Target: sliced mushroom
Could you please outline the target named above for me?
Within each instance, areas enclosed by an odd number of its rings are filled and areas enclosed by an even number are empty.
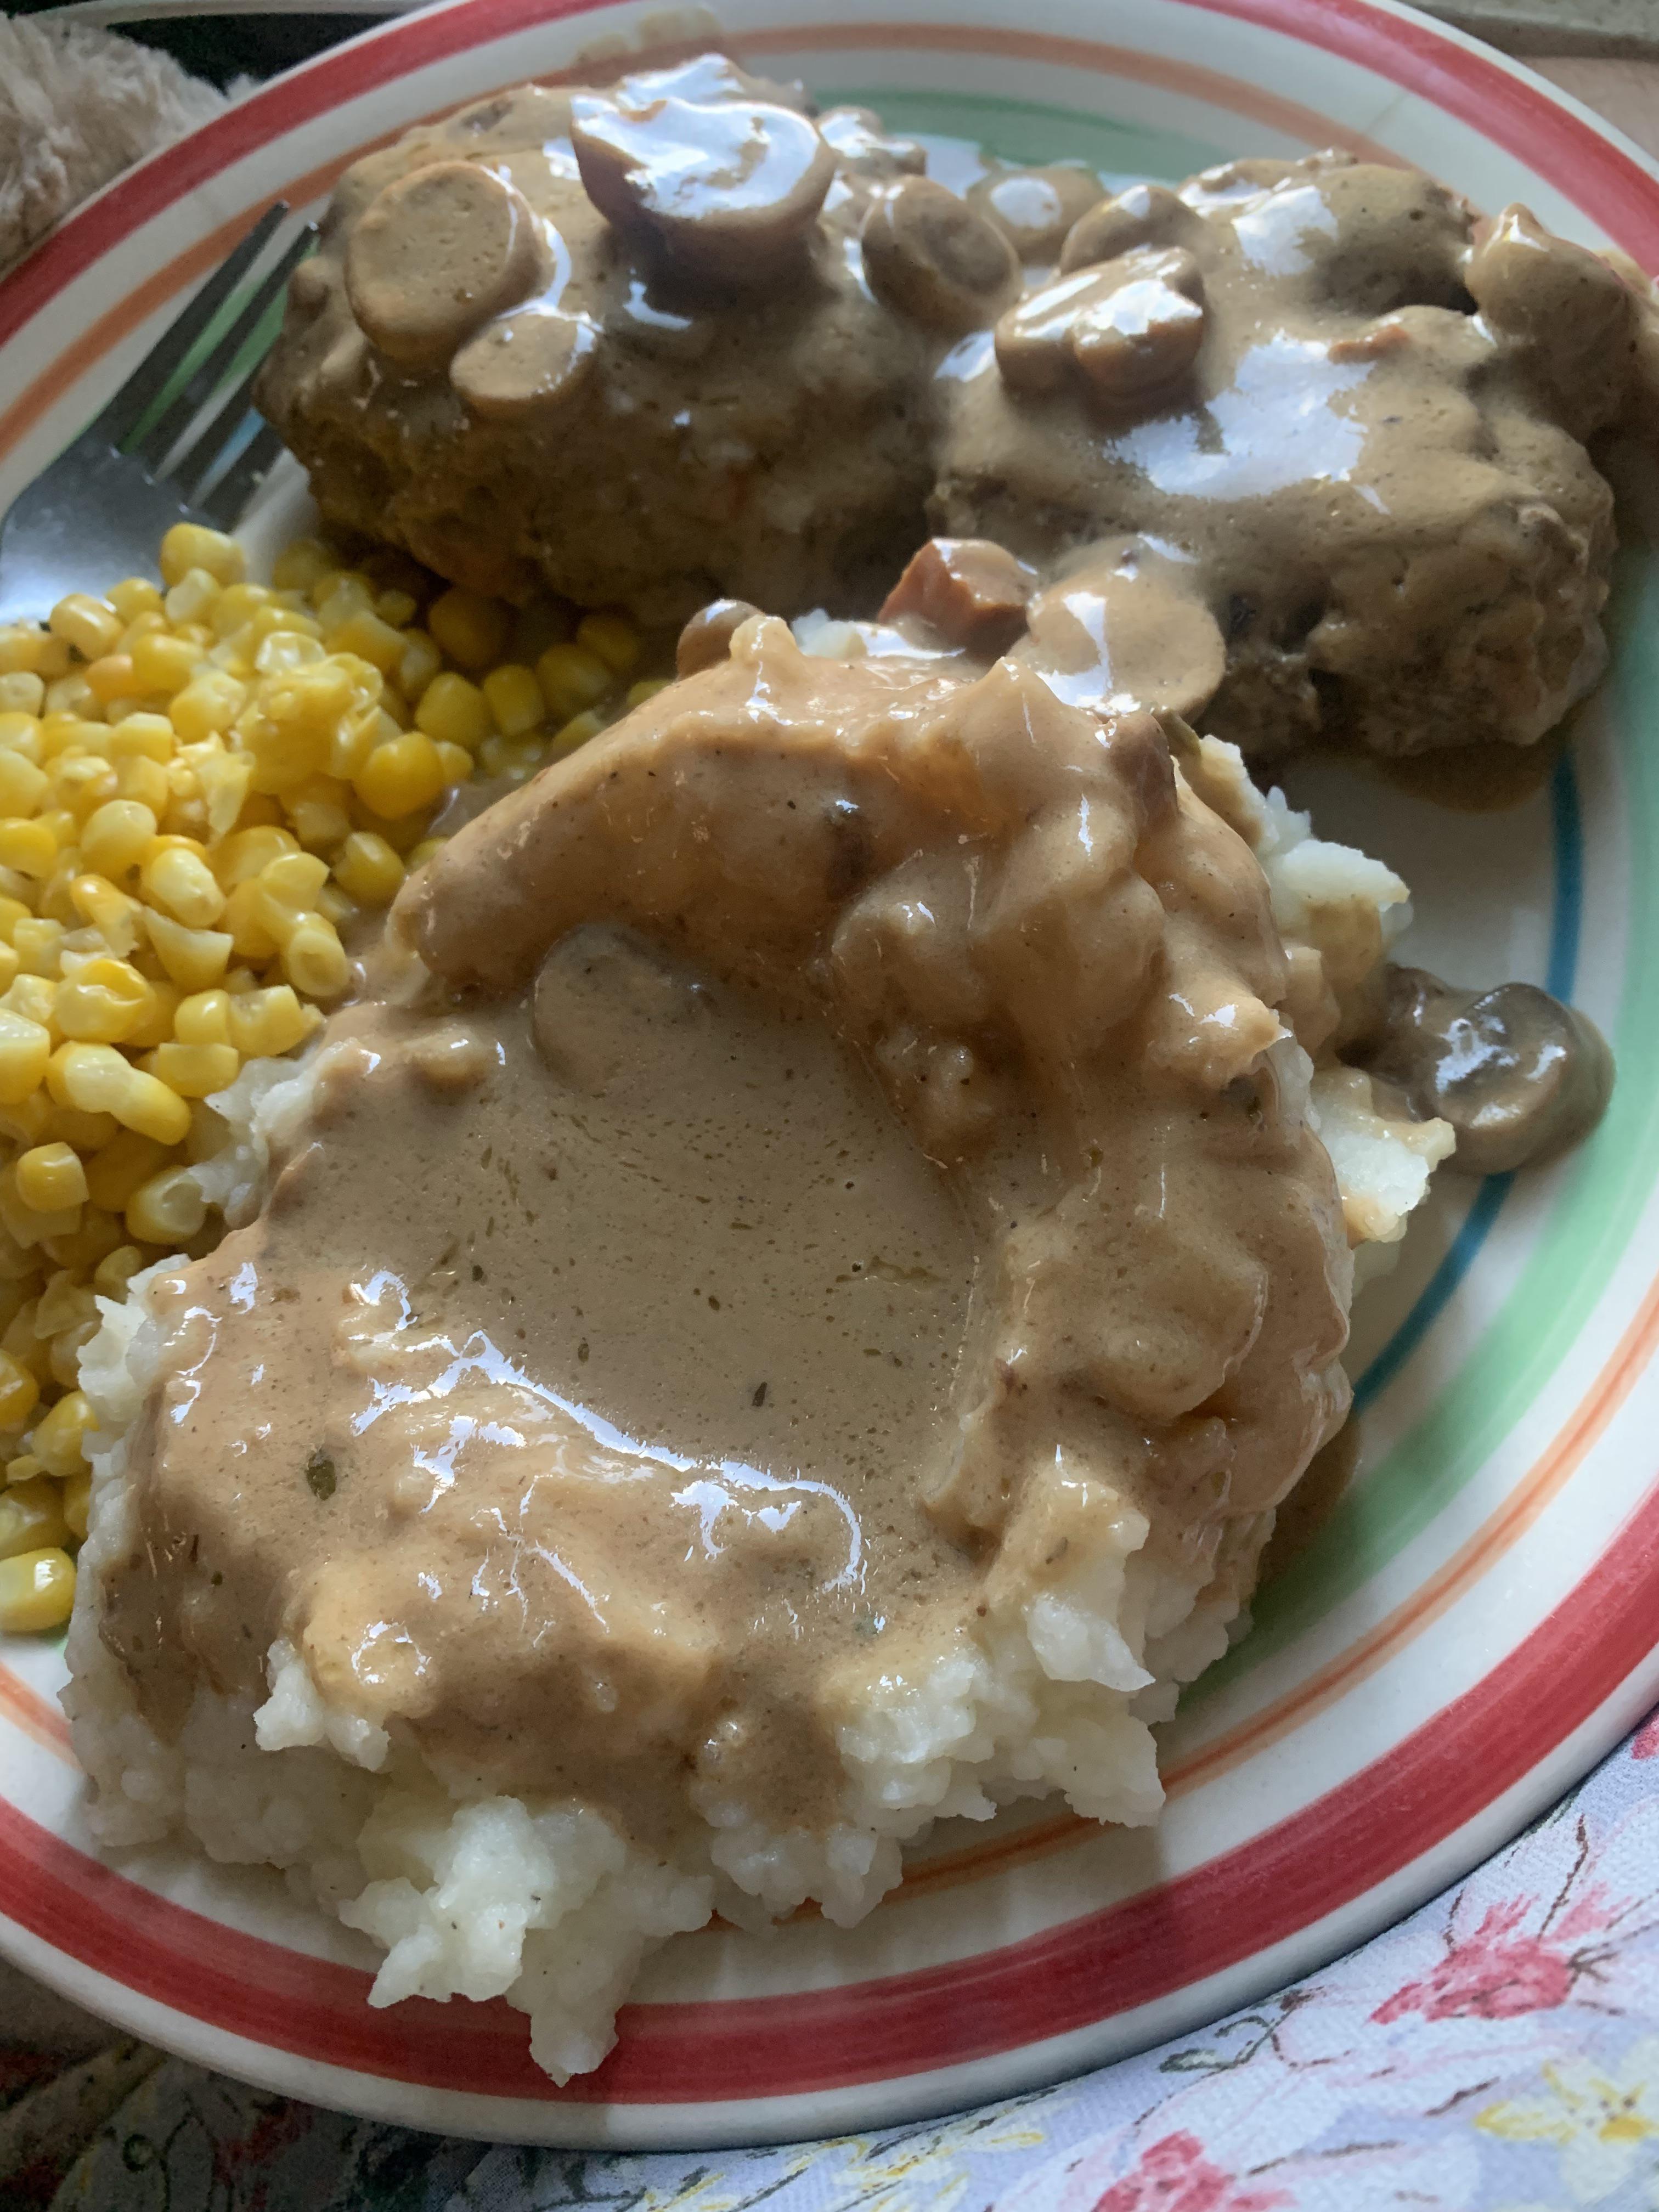
[[[1451,1164],[1467,1173],[1483,1175],[1509,1171],[1557,1155],[1588,1134],[1600,1119],[1610,1095],[1613,1061],[1605,1041],[1587,1017],[1534,986],[1516,981],[1482,992],[1457,989],[1420,969],[1390,969],[1382,1029],[1364,1054],[1364,1065],[1401,1090],[1419,1115],[1448,1120],[1458,1139]]]
[[[1205,219],[1174,192],[1161,185],[1139,183],[1083,214],[1068,234],[1060,250],[1059,266],[1063,274],[1111,260],[1139,246],[1190,244],[1204,234]]]
[[[1077,558],[1066,573],[1034,597],[1027,611],[1029,635],[1016,652],[1062,700],[1103,713],[1121,714],[1139,707],[1177,719],[1200,714],[1219,687],[1226,667],[1226,647],[1218,626],[1203,598],[1196,565],[1158,550],[1138,538],[1105,541]]]
[[[567,405],[586,386],[597,363],[599,331],[588,317],[559,312],[527,311],[493,322],[457,354],[450,367],[451,382],[474,414],[490,420],[507,420]]]
[[[681,678],[717,664],[728,656],[732,636],[742,623],[760,612],[753,605],[740,599],[724,598],[714,600],[690,618],[681,631],[676,646],[676,672]]]
[[[1169,388],[1190,369],[1202,340],[1205,325],[1201,276],[1194,256],[1180,249],[1140,249],[1058,278],[1010,309],[995,326],[996,356],[1003,378],[1013,390],[1032,394],[1054,392],[1079,372],[1100,398],[1115,406],[1128,405]]]
[[[595,205],[616,228],[645,243],[683,270],[734,283],[769,281],[799,258],[834,176],[835,157],[809,118],[786,108],[751,100],[698,100],[667,95],[635,103],[625,84],[611,97],[582,94],[572,100],[571,137],[584,187]]]
[[[934,538],[914,555],[880,610],[883,623],[911,615],[927,622],[948,641],[975,653],[994,658],[1012,644],[1025,627],[1026,606],[1037,581],[1035,572],[1001,547],[988,540]]]
[[[992,323],[1018,291],[1021,277],[1018,256],[1004,234],[943,185],[923,177],[908,179],[878,203],[866,219],[862,232],[863,265],[872,289],[893,309],[943,333],[959,334]]]
[[[538,222],[515,186],[471,161],[446,161],[428,164],[394,180],[378,194],[349,234],[344,257],[344,281],[353,314],[372,343],[399,365],[419,372],[441,368],[479,325],[530,296],[546,283],[550,262]]]
[[[902,177],[926,173],[926,151],[918,143],[890,135],[883,129],[878,118],[869,110],[849,106],[830,110],[817,118],[819,132],[832,149],[842,169],[872,181],[896,181]]]
[[[967,203],[1006,235],[1023,262],[1053,264],[1078,220],[1103,198],[1105,188],[1092,172],[1080,167],[1056,167],[1006,171],[981,179],[967,192]]]

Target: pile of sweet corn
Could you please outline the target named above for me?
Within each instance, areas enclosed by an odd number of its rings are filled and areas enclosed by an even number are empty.
[[[52,1629],[67,1620],[88,1509],[88,1401],[77,1386],[79,1352],[98,1326],[96,1296],[120,1297],[132,1274],[162,1256],[210,1249],[219,1233],[186,1167],[222,1142],[225,1129],[206,1102],[233,1082],[245,1060],[294,1051],[350,987],[352,926],[386,905],[437,842],[432,827],[447,794],[466,779],[521,781],[658,687],[633,678],[644,642],[626,618],[540,606],[522,611],[441,584],[398,555],[377,555],[354,568],[318,540],[301,540],[279,557],[270,586],[246,580],[240,547],[221,533],[180,523],[162,540],[160,586],[133,577],[101,599],[76,592],[59,602],[44,627],[0,628],[0,1632]]]

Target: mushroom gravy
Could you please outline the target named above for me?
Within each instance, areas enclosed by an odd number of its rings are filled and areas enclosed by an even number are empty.
[[[1173,768],[1163,732],[1143,713],[1100,722],[1008,660],[975,680],[806,657],[779,622],[750,617],[721,663],[685,680],[461,830],[403,896],[379,992],[335,1017],[308,1110],[262,1218],[167,1281],[161,1372],[131,1450],[138,1532],[103,1626],[155,1723],[176,1731],[196,1680],[257,1692],[271,1644],[295,1644],[325,1698],[422,1753],[456,1788],[570,1791],[660,1848],[716,1800],[781,1829],[830,1823],[843,1780],[836,1735],[857,1683],[1023,1611],[1139,1515],[1149,1562],[1242,1598],[1276,1504],[1342,1417],[1349,1260],[1332,1168],[1294,1104],[1298,1063],[1277,1014],[1291,976],[1249,848]],[[1146,1676],[1117,1644],[1074,1654],[1075,1676],[1132,1689]]]
[[[927,532],[994,541],[1039,572],[1041,618],[1065,630],[1071,697],[1171,704],[1261,757],[1324,737],[1397,756],[1492,741],[1531,747],[1596,680],[1613,530],[1611,495],[1587,441],[1659,420],[1659,319],[1641,274],[1547,234],[1519,207],[1488,222],[1426,177],[1333,154],[1230,163],[1181,185],[1138,185],[1112,196],[1084,168],[989,169],[962,196],[925,173],[925,152],[853,108],[813,116],[804,96],[710,56],[597,88],[520,88],[416,130],[346,173],[262,380],[261,402],[307,467],[325,515],[405,547],[456,581],[520,599],[538,586],[674,623],[720,594],[782,611],[868,609]]]

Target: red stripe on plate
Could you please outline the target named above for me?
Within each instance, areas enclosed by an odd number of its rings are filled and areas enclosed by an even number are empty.
[[[0,1806],[0,1891],[18,1925],[126,1988],[235,2034],[345,2069],[476,2094],[625,2103],[695,2102],[784,2095],[897,2077],[966,2062],[1088,2027],[1203,1981],[1300,1933],[1430,1851],[1518,1783],[1612,1696],[1652,1651],[1651,1591],[1659,1572],[1659,1485],[1574,1591],[1505,1662],[1387,1757],[1261,1836],[1127,1902],[969,1960],[884,1979],[779,1997],[624,2007],[619,2048],[599,2070],[558,2092],[531,2064],[525,2022],[501,2002],[442,2009],[418,1999],[382,2014],[366,2006],[368,1977],[228,1929],[139,1889],[11,1809]]]

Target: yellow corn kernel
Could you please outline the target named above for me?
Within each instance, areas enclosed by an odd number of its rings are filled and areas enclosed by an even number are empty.
[[[62,1269],[52,1274],[37,1303],[35,1326],[37,1337],[52,1338],[87,1320],[96,1317],[94,1294],[76,1279],[70,1270]]]
[[[105,749],[109,758],[118,765],[129,760],[141,758],[164,765],[172,761],[177,750],[178,737],[169,716],[144,710],[128,716],[109,732]]]
[[[7,1484],[33,1480],[45,1472],[40,1463],[31,1452],[19,1455],[4,1463],[4,1479]]]
[[[670,679],[664,678],[641,679],[630,686],[625,696],[624,704],[626,709],[630,712],[666,688]]]
[[[9,945],[0,944],[0,994],[3,994],[10,986],[20,971],[20,963],[18,956]]]
[[[228,1044],[231,1040],[228,1023],[229,994],[221,987],[191,994],[180,1000],[174,1017],[174,1034],[179,1043],[186,1046]]]
[[[532,669],[516,664],[502,664],[483,678],[482,687],[497,731],[508,737],[518,736],[538,726],[544,718],[545,708],[541,690]]]
[[[19,1554],[0,1562],[0,1632],[13,1634],[40,1633],[58,1627],[69,1619],[73,1604],[76,1569],[65,1551],[58,1547]]]
[[[492,715],[485,693],[465,678],[452,672],[443,672],[433,678],[422,693],[415,710],[416,728],[431,738],[475,749],[492,732]]]
[[[576,628],[576,641],[603,661],[617,676],[625,675],[635,665],[641,649],[641,639],[635,625],[623,616],[597,611],[586,615]]]
[[[42,703],[45,715],[72,716],[78,720],[95,721],[108,712],[94,694],[82,672],[74,671],[52,681],[46,689]]]
[[[112,800],[97,809],[82,827],[79,847],[87,869],[112,882],[139,863],[157,834],[157,812],[139,800],[125,798]]]
[[[291,850],[277,854],[261,869],[258,880],[265,901],[294,919],[308,911],[328,878],[328,864],[318,855]]]
[[[85,672],[85,680],[94,697],[107,708],[111,703],[136,696],[139,690],[131,655],[122,653],[104,655],[91,664]]]
[[[203,1098],[228,1087],[235,1079],[240,1067],[240,1055],[229,1042],[163,1042],[145,1056],[144,1069],[185,1098]]]
[[[407,867],[412,872],[441,851],[448,841],[444,837],[432,837],[422,841],[412,847],[404,856]]]
[[[380,620],[401,631],[413,621],[419,610],[418,600],[409,592],[392,586],[380,592],[374,603],[374,611]]]
[[[457,587],[445,592],[434,602],[428,613],[427,627],[440,647],[461,667],[471,670],[484,669],[502,657],[511,627],[511,613],[501,602]]]
[[[437,741],[437,751],[445,778],[445,786],[447,789],[468,781],[473,774],[476,764],[472,755],[464,747],[445,741]]]
[[[587,742],[605,726],[604,715],[592,708],[573,717],[558,730],[552,740],[551,749],[556,757],[562,757]]]
[[[0,815],[19,818],[32,816],[43,800],[50,780],[42,770],[15,750],[0,750]]]
[[[61,1487],[60,1508],[64,1523],[70,1535],[77,1543],[85,1540],[88,1528],[91,1480],[90,1470],[71,1478]]]
[[[162,595],[153,581],[134,575],[115,585],[106,595],[108,602],[123,621],[129,623],[142,613],[161,611]]]
[[[381,705],[365,712],[343,717],[334,731],[326,766],[328,774],[336,780],[351,783],[378,743],[391,741],[401,733],[404,726]]]
[[[125,627],[122,618],[104,602],[84,593],[70,593],[58,602],[49,617],[49,629],[90,662],[115,649]]]
[[[59,1048],[48,1064],[46,1082],[54,1099],[88,1112],[107,1111],[125,1127],[168,1146],[182,1142],[190,1125],[189,1109],[183,1097],[152,1074],[136,1068],[112,1046],[90,1043],[70,1043]]]
[[[0,939],[9,943],[16,922],[27,918],[33,909],[20,899],[7,896],[0,898]]]
[[[53,1003],[53,1023],[66,1040],[112,1044],[126,1041],[141,1026],[155,1004],[155,988],[128,960],[112,957],[96,957],[58,983]]]
[[[544,764],[547,757],[547,737],[537,730],[513,738],[502,736],[489,738],[480,749],[477,763],[480,773],[489,779],[508,778],[516,782],[525,781]]]
[[[441,653],[428,633],[413,628],[404,632],[404,649],[395,670],[399,690],[409,701],[416,703],[441,668]]]
[[[119,1126],[107,1114],[87,1114],[68,1106],[51,1106],[49,1121],[40,1132],[38,1141],[60,1141],[70,1145],[84,1160],[89,1158],[114,1138]]]
[[[67,847],[76,844],[79,832],[79,826],[73,814],[66,809],[53,807],[45,810],[35,817],[37,823],[50,831],[60,853]]]
[[[46,686],[39,674],[19,672],[0,675],[0,712],[18,713],[38,716],[44,708]]]
[[[50,1029],[8,1008],[0,1007],[0,1105],[16,1108],[30,1097],[44,1079],[52,1049]]]
[[[9,751],[15,751],[32,763],[38,763],[41,751],[40,718],[11,712],[0,714],[0,746]]]
[[[331,649],[353,653],[371,662],[386,675],[396,670],[406,647],[400,629],[381,617],[371,606],[356,608],[343,623],[325,634]]]
[[[201,851],[171,844],[154,852],[145,860],[141,871],[141,887],[152,904],[161,908],[190,929],[207,929],[218,920],[224,909],[225,896]]]
[[[301,538],[293,541],[277,556],[271,570],[273,585],[279,590],[297,590],[307,593],[322,577],[336,573],[337,558],[322,542],[313,538]]]
[[[0,864],[36,881],[49,875],[56,866],[58,848],[57,839],[45,822],[15,817],[0,818]]]
[[[94,1290],[98,1295],[118,1300],[125,1297],[131,1279],[146,1263],[142,1251],[132,1243],[122,1243],[108,1253],[94,1269],[92,1279]]]
[[[63,925],[56,921],[32,916],[16,922],[12,932],[12,946],[22,975],[55,981],[60,973],[62,943],[65,933]]]
[[[70,1531],[64,1512],[63,1494],[57,1485],[44,1476],[8,1486],[0,1495],[0,1561],[51,1547],[61,1547],[69,1540]]]
[[[8,1352],[0,1351],[0,1429],[19,1430],[30,1416],[40,1397],[39,1383],[33,1373]]]
[[[240,584],[246,570],[242,550],[234,538],[202,526],[182,521],[171,526],[161,539],[159,563],[163,581],[169,586],[178,585],[191,569],[204,569],[222,586]]]
[[[17,1192],[14,1167],[0,1172],[0,1222],[9,1237],[26,1249],[38,1247],[49,1238],[74,1235],[80,1226],[81,1208],[68,1207],[46,1212],[27,1206]]]
[[[203,759],[196,768],[210,836],[224,839],[240,818],[250,792],[253,763],[244,755],[218,753]]]
[[[418,729],[376,745],[353,779],[354,787],[365,804],[386,820],[396,819],[428,805],[444,790],[446,780],[443,763],[431,734]],[[422,714],[434,692],[445,679],[441,678],[429,688],[422,703]],[[7,825],[0,823],[0,859],[4,857],[4,836]]]
[[[235,945],[232,932],[192,928],[154,908],[143,908],[143,918],[152,946],[167,977],[183,994],[212,988],[222,979]],[[135,1043],[162,1042],[168,1031],[164,1030],[160,1037],[150,1037],[143,1031],[135,1031],[129,1042]],[[222,918],[229,921],[228,911]]]
[[[321,776],[312,779],[288,797],[287,810],[295,832],[304,848],[313,853],[328,851],[337,846],[351,831],[350,786],[332,777]]]
[[[172,794],[166,766],[145,755],[125,757],[116,764],[117,789],[120,800],[145,806],[158,821],[167,808]]]
[[[134,1192],[126,1209],[125,1218],[129,1233],[137,1241],[174,1247],[185,1244],[202,1229],[206,1217],[206,1205],[197,1181],[187,1167],[173,1166],[162,1170]]]
[[[349,964],[335,928],[322,915],[315,914],[304,917],[292,931],[283,948],[283,968],[295,989],[317,1000],[330,1000],[341,995],[349,981]]]
[[[56,986],[52,980],[22,972],[0,999],[0,1007],[51,1030],[53,1026]]]
[[[610,665],[592,652],[576,643],[556,643],[544,652],[537,663],[536,672],[550,717],[563,724],[602,698],[611,688],[615,678]]]
[[[85,1170],[78,1155],[67,1143],[57,1142],[30,1148],[21,1154],[15,1164],[15,1188],[23,1203],[37,1212],[52,1212],[82,1205],[88,1197]]]
[[[301,850],[296,838],[287,829],[270,824],[236,829],[208,856],[219,882],[228,892],[259,874],[272,860]]]
[[[116,957],[125,958],[139,943],[139,902],[120,890],[102,876],[89,872],[75,877],[70,886],[71,903],[82,920],[98,932]]]
[[[199,648],[167,633],[154,633],[135,641],[130,658],[137,683],[131,689],[143,693],[161,693],[170,697],[181,690],[191,681],[202,657]]]
[[[369,831],[355,831],[344,839],[334,859],[333,872],[335,878],[349,896],[365,906],[378,907],[390,903],[405,877],[404,865],[396,852],[385,839]]]
[[[328,656],[323,641],[306,633],[285,630],[271,630],[258,645],[254,654],[254,669],[257,674],[270,677],[288,676],[320,666]]]
[[[280,947],[264,920],[264,895],[257,878],[238,884],[229,893],[222,920],[231,948],[240,958],[261,963],[275,957]]]
[[[210,623],[211,611],[223,588],[219,580],[205,569],[195,566],[168,590],[164,604],[168,620],[173,626],[176,636],[191,640],[200,648],[209,647],[215,640]]]
[[[36,1423],[30,1442],[31,1449],[48,1473],[63,1480],[72,1476],[85,1466],[83,1440],[88,1431],[95,1425],[93,1412],[83,1393],[75,1389],[58,1401]]]
[[[290,1051],[311,1034],[319,1018],[314,1009],[304,1006],[289,984],[252,989],[231,998],[228,1014],[230,1041],[246,1058],[276,1056]]]
[[[197,674],[171,697],[167,712],[173,729],[180,741],[191,744],[228,731],[247,700],[247,687],[221,670],[209,669]]]
[[[123,1129],[87,1164],[88,1191],[93,1205],[112,1214],[123,1212],[133,1192],[167,1160],[167,1149],[153,1139]]]
[[[49,635],[46,631],[19,625],[0,628],[0,673],[42,673]]]

